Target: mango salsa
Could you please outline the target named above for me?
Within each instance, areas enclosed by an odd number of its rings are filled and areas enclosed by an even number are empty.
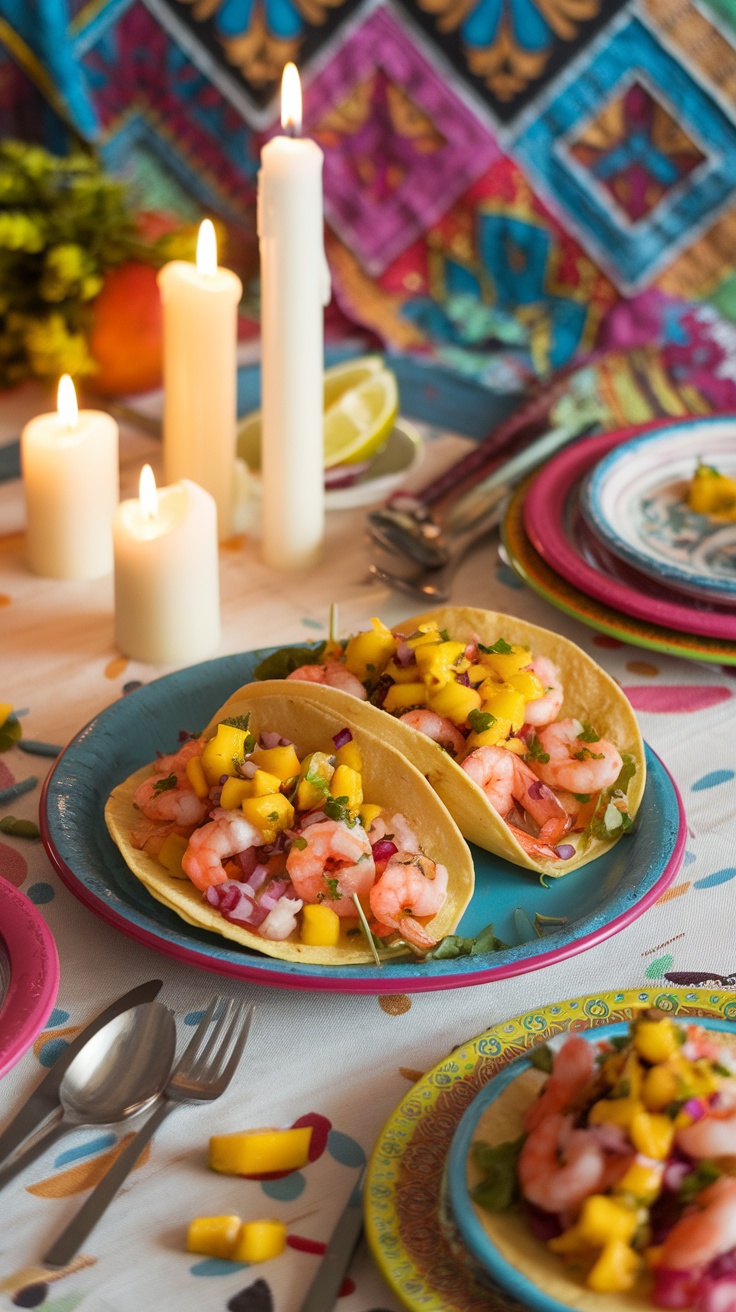
[[[340,918],[329,906],[322,904],[307,904],[302,908],[301,919],[301,941],[311,946],[335,947],[340,940],[340,933],[341,925]]]
[[[293,826],[295,816],[294,807],[283,794],[277,793],[259,797],[245,798],[242,802],[241,807],[243,814],[261,833],[263,844],[273,843],[278,833]]]
[[[344,662],[348,670],[362,682],[374,681],[382,672],[387,663],[395,652],[398,644],[396,639],[389,629],[376,617],[371,620],[372,629],[352,636],[345,647]]]
[[[230,1256],[234,1262],[255,1263],[271,1260],[283,1252],[286,1245],[287,1229],[285,1224],[275,1219],[266,1219],[243,1222]]]
[[[276,777],[282,782],[298,776],[300,772],[300,764],[298,756],[293,744],[269,748],[256,748],[251,755],[251,759],[255,764]]]
[[[188,1252],[223,1259],[231,1259],[233,1250],[241,1230],[241,1218],[235,1214],[209,1217],[198,1217],[191,1221],[188,1228],[186,1248]]]
[[[202,768],[209,787],[215,786],[223,775],[234,776],[238,775],[238,766],[245,756],[247,740],[253,738],[246,730],[222,723],[218,725],[215,736],[206,743],[200,758]]]

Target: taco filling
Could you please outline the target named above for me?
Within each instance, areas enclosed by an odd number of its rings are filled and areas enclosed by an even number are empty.
[[[559,666],[552,659],[500,634],[485,643],[480,636],[460,637],[430,618],[405,632],[389,630],[379,619],[372,619],[372,629],[354,635],[343,644],[330,643],[318,661],[293,668],[286,679],[325,685],[366,701],[437,743],[479,788],[524,852],[538,862],[564,863],[584,852],[592,840],[612,841],[632,827],[629,784],[638,767],[635,759],[596,727],[594,709],[585,721],[561,712],[567,693]]]
[[[181,881],[190,891],[184,911],[197,924],[197,902],[208,928],[243,929],[248,943],[335,949],[377,938],[388,948],[399,940],[421,955],[435,946],[438,939],[425,926],[436,919],[443,932],[453,928],[463,907],[445,925],[449,875],[435,836],[429,855],[416,822],[416,798],[412,820],[397,807],[381,805],[363,787],[364,755],[350,728],[341,727],[325,745],[333,750],[304,750],[277,732],[251,732],[251,712],[222,718],[209,737],[190,738],[177,752],[163,757],[115,791],[107,809],[108,826],[135,874],[145,860],[144,880],[156,896],[182,911],[172,886]],[[448,862],[461,850],[467,864],[458,881],[467,883],[466,902],[472,890],[472,862],[449,816],[445,816]],[[440,805],[419,775],[415,782],[432,809]],[[386,771],[392,749],[374,744]],[[409,793],[413,781],[404,777]]]
[[[484,1120],[493,1125],[493,1106],[483,1115],[470,1157],[471,1196],[491,1236],[500,1239],[513,1262],[513,1247],[498,1215],[516,1209],[525,1232],[535,1235],[563,1265],[572,1282],[602,1294],[637,1293],[663,1308],[696,1308],[698,1312],[726,1312],[736,1306],[736,1066],[734,1047],[698,1025],[680,1025],[654,1008],[635,1019],[621,1041],[595,1043],[573,1034],[553,1056],[549,1049],[536,1050],[535,1061],[551,1072],[537,1097],[525,1106],[522,1134],[513,1141],[490,1144],[482,1136]]]

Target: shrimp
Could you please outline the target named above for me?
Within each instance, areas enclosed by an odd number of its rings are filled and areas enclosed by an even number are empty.
[[[676,1145],[687,1155],[696,1159],[736,1156],[736,1109],[731,1105],[724,1110],[718,1108],[710,1111],[695,1123],[676,1131]]]
[[[383,873],[370,890],[370,908],[381,926],[400,931],[403,937],[419,948],[428,949],[437,943],[425,930],[415,917],[433,916],[440,910],[446,898],[448,873],[443,865],[435,863],[421,853],[398,851],[389,860]]]
[[[224,882],[229,878],[223,866],[224,860],[238,853],[263,844],[262,833],[238,811],[218,808],[213,811],[210,821],[193,832],[182,860],[182,867],[190,879],[201,891]]]
[[[596,793],[615,784],[623,765],[622,757],[613,743],[603,738],[588,742],[578,736],[583,732],[583,727],[578,720],[565,719],[538,730],[538,739],[544,753],[549,754],[549,761],[533,760],[531,766],[538,777],[548,786],[579,794]]]
[[[698,1209],[686,1213],[672,1228],[664,1241],[658,1265],[680,1271],[689,1271],[703,1267],[721,1254],[728,1252],[736,1246],[736,1178],[722,1176],[696,1196],[695,1202]]]
[[[530,840],[537,847],[549,847],[548,859],[558,859],[553,847],[569,827],[570,819],[564,807],[550,790],[517,755],[503,748],[487,745],[471,752],[462,763],[462,768],[481,789],[492,806],[504,820],[513,811],[516,803],[533,818],[539,827],[538,837],[530,836],[515,825],[509,825],[515,837],[526,847],[525,840]]]
[[[554,1113],[541,1121],[528,1135],[521,1150],[518,1163],[518,1175],[522,1193],[527,1200],[547,1212],[557,1213],[577,1210],[588,1196],[599,1191],[604,1181],[606,1164],[603,1149],[590,1130],[573,1128],[573,1117]]]
[[[351,828],[343,821],[325,820],[309,825],[293,842],[286,861],[286,869],[298,896],[306,903],[326,903],[338,916],[347,917],[354,916],[356,911],[352,896],[367,897],[375,877],[375,868],[370,841],[363,828],[357,825]]]
[[[423,734],[436,742],[452,756],[456,757],[464,751],[466,746],[465,738],[458,728],[448,718],[440,716],[432,711],[423,708],[409,711],[399,717],[401,722]]]
[[[410,825],[401,813],[387,814],[383,813],[372,822],[369,830],[372,845],[385,838],[394,841],[397,848],[407,852],[418,853],[420,849],[419,841]]]
[[[154,763],[154,769],[156,774],[168,775],[173,772],[180,774],[184,772],[187,762],[191,759],[201,754],[205,745],[205,738],[192,738],[184,742],[177,752],[159,757]]]
[[[527,1131],[533,1130],[547,1116],[570,1109],[587,1086],[595,1070],[595,1051],[592,1045],[578,1035],[571,1035],[554,1055],[552,1070],[539,1096],[528,1108],[524,1116],[524,1126]]]
[[[556,720],[564,700],[564,690],[559,678],[559,669],[549,658],[541,656],[534,659],[528,668],[536,675],[545,689],[545,693],[542,697],[527,703],[525,713],[525,722],[537,728],[548,725]]]
[[[361,700],[367,700],[367,693],[362,683],[339,661],[333,660],[323,664],[308,664],[297,668],[287,676],[287,680],[295,680],[316,683],[336,688]]]
[[[197,797],[185,776],[172,771],[168,778],[164,778],[162,774],[150,776],[139,785],[134,794],[133,802],[149,820],[177,825],[190,828],[201,823],[207,813],[210,804],[208,798],[201,799]],[[169,787],[169,779],[175,780]]]

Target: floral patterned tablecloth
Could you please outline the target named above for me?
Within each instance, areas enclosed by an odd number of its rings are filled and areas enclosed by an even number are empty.
[[[593,634],[528,592],[499,559],[495,542],[475,552],[458,573],[453,601],[508,611],[558,630],[581,645],[618,679],[636,707],[645,736],[673,773],[685,798],[689,825],[685,864],[673,886],[648,913],[612,940],[557,966],[499,983],[433,994],[365,996],[288,992],[228,981],[163,957],[123,936],[84,909],[59,882],[39,842],[1,835],[0,874],[25,892],[49,922],[59,950],[62,977],[55,1009],[33,1047],[0,1084],[0,1128],[12,1116],[71,1037],[114,997],[146,978],[163,978],[162,1001],[175,1011],[181,1046],[216,989],[257,1002],[256,1022],[239,1076],[226,1095],[208,1109],[181,1108],[160,1129],[150,1149],[71,1267],[45,1280],[34,1264],[101,1175],[121,1138],[112,1130],[75,1130],[27,1170],[0,1198],[0,1308],[44,1306],[51,1312],[134,1312],[157,1309],[198,1312],[296,1312],[324,1245],[383,1123],[411,1082],[464,1040],[497,1021],[556,1000],[597,990],[665,984],[674,972],[682,982],[720,981],[727,989],[736,986],[736,951],[731,927],[736,909],[735,672],[644,653]],[[61,744],[103,707],[168,670],[124,660],[113,647],[111,578],[89,583],[59,583],[31,576],[24,565],[20,484],[0,485],[0,697],[17,707],[26,737]],[[322,567],[307,579],[272,574],[260,563],[254,543],[238,539],[222,547],[223,635],[219,654],[324,635],[330,601],[340,601],[340,630],[355,630],[375,614],[394,622],[407,613],[407,602],[369,579],[360,512],[331,513]],[[287,1125],[305,1116],[313,1124],[316,1158],[305,1170],[265,1183],[215,1175],[206,1169],[208,1135],[266,1124]],[[255,1269],[191,1256],[184,1251],[185,1226],[193,1215],[232,1211],[246,1217],[276,1215],[288,1223],[288,1245],[283,1257]],[[346,1312],[392,1312],[400,1306],[361,1247],[338,1304]],[[1,810],[34,819],[46,761],[15,748],[0,756],[0,788],[37,774],[38,786]],[[159,454],[152,439],[125,430],[122,443],[124,493],[131,494],[142,460]],[[0,407],[3,441],[17,435],[22,418],[41,407],[33,392],[19,392]],[[442,433],[430,442],[424,470],[450,462],[465,440]]]

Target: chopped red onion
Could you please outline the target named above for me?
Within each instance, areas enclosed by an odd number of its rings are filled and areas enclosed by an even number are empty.
[[[260,745],[265,749],[271,749],[277,747],[281,741],[280,735],[275,732],[263,732],[260,736]]]
[[[718,1279],[702,1278],[698,1286],[694,1303],[695,1312],[736,1312],[736,1276],[730,1275]]]
[[[720,1255],[713,1259],[706,1269],[706,1275],[713,1279],[720,1279],[725,1276],[736,1277],[736,1247]]]
[[[667,1161],[662,1178],[663,1188],[673,1193],[678,1193],[683,1180],[687,1175],[691,1173],[692,1168],[691,1164],[678,1158],[674,1158]]]
[[[524,1217],[532,1234],[535,1238],[544,1242],[557,1237],[561,1234],[564,1228],[556,1214],[544,1211],[524,1199],[523,1207]]]
[[[303,904],[301,900],[282,897],[269,913],[261,926],[261,931],[262,936],[275,941],[282,941],[288,937],[296,927],[296,915],[301,909]]]
[[[268,866],[258,863],[253,869],[247,880],[248,885],[256,892],[260,889],[269,877]]]
[[[394,657],[397,665],[401,668],[406,668],[410,665],[417,662],[415,652],[406,642],[399,641]]]
[[[703,1104],[701,1098],[690,1098],[684,1104],[682,1110],[690,1117],[693,1122],[697,1121],[702,1118],[705,1114],[706,1109]]]
[[[575,849],[573,845],[569,844],[562,844],[555,847],[554,849],[561,860],[570,860],[575,854]]]
[[[229,777],[225,772],[219,778],[218,783],[221,788],[227,781]]]
[[[236,854],[233,859],[238,862],[244,880],[248,881],[257,863],[256,849],[251,847]]]
[[[335,735],[334,735],[332,740],[336,749],[338,750],[352,740],[352,732],[347,728],[343,728]]]
[[[399,850],[395,843],[387,839],[377,839],[372,848],[373,857],[375,862],[386,862]]]
[[[250,759],[244,759],[239,766],[239,773],[246,779],[252,779],[259,768],[255,762]]]
[[[273,908],[286,891],[289,881],[285,880],[274,880],[260,897],[260,905],[269,910]]]
[[[623,1127],[612,1123],[604,1123],[587,1127],[591,1135],[603,1149],[610,1153],[631,1155],[632,1151],[631,1144]]]
[[[660,1267],[656,1267],[653,1272],[654,1276],[654,1289],[651,1296],[654,1306],[671,1309],[684,1309],[690,1307],[693,1299],[695,1283],[692,1273],[688,1271],[679,1271]]]
[[[469,688],[470,682],[468,674],[465,672],[456,675],[456,679],[457,683]]]
[[[316,823],[320,823],[328,818],[324,811],[311,811],[305,815],[301,821],[301,829],[303,830]]]

